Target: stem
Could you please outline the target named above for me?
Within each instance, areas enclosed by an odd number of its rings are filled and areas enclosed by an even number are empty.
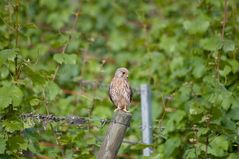
[[[207,132],[206,141],[205,154],[205,159],[207,159],[208,150],[209,140],[209,134]]]
[[[226,27],[227,17],[227,4],[228,0],[224,0],[224,10],[223,17],[222,26],[221,35],[221,39],[222,43],[224,43],[225,27]],[[220,69],[220,61],[221,59],[220,54],[221,53],[217,52],[216,61],[215,59],[216,63],[216,77],[219,82],[220,79],[219,71]]]
[[[17,53],[14,59],[15,69],[15,80],[17,81],[19,77],[19,73],[17,72],[19,72],[18,67],[18,58]]]
[[[44,88],[42,92],[44,100],[44,104],[46,111],[46,112],[49,117],[50,113],[49,115],[48,103],[45,93],[45,92]],[[49,122],[51,129],[51,130],[55,139],[56,143],[59,147],[61,146],[60,143],[57,138],[57,134],[55,132],[52,124],[50,123]],[[64,155],[63,151],[62,150],[61,152],[62,158]]]
[[[16,4],[15,8],[16,14],[16,19],[15,28],[16,34],[15,45],[16,49],[18,47],[19,35],[19,0],[16,0]]]
[[[205,152],[205,159],[207,159],[208,152],[209,140],[209,136],[210,130],[209,132],[207,132],[206,137],[206,141],[205,145],[206,143]],[[206,127],[209,128],[211,117],[209,113],[207,116],[206,122],[205,120],[206,124]]]
[[[225,28],[227,20],[227,4],[228,0],[224,0],[224,15],[222,25],[221,38],[222,41],[224,41],[224,36]]]
[[[64,54],[66,49],[71,41],[72,39],[72,33],[70,33],[68,37],[68,41],[67,42],[64,46],[61,53]],[[80,15],[78,10],[75,14],[75,18],[72,26],[72,30],[71,28],[72,31],[76,29],[76,24],[78,20],[79,15]],[[60,64],[58,64],[56,69],[52,78],[52,81],[54,81],[58,72],[59,68],[60,68]]]
[[[16,0],[15,8],[16,16],[15,27],[15,31],[16,35],[15,36],[15,48],[18,48],[19,46],[18,47],[19,43],[18,45],[19,37],[19,0]],[[14,59],[15,69],[15,80],[17,81],[19,78],[18,58],[17,53]]]
[[[161,131],[163,119],[164,119],[166,112],[166,105],[164,100],[164,96],[161,94],[162,103],[163,107],[163,111],[162,116],[159,122],[160,130]]]
[[[194,147],[195,151],[196,159],[198,159],[197,146],[198,140],[199,142],[197,134],[198,130],[196,126],[193,126],[193,129],[196,140],[196,144],[195,142]]]

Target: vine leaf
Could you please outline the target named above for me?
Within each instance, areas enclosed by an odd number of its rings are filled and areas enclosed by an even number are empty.
[[[0,89],[0,109],[3,109],[7,107],[11,104],[14,106],[19,106],[21,103],[23,97],[23,93],[20,88],[14,85],[9,85],[11,86],[4,86],[1,88]]]

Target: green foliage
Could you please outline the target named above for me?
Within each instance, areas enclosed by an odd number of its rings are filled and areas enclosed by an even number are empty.
[[[103,0],[82,1],[72,0],[24,0],[1,0],[0,5],[0,139],[0,158],[22,158],[26,157],[47,158],[94,158],[107,127],[100,128],[99,118],[111,118],[114,109],[107,96],[107,85],[110,81],[116,68],[122,66],[127,67],[130,72],[129,79],[134,88],[138,88],[140,84],[147,83],[151,86],[153,98],[153,145],[138,144],[134,145],[122,144],[119,153],[123,156],[141,158],[143,149],[147,146],[153,146],[152,158],[172,159],[177,158],[193,159],[198,158],[219,158],[234,159],[239,158],[238,154],[239,98],[239,63],[238,46],[239,42],[238,23],[239,16],[238,12],[239,2],[228,0],[226,14],[224,7],[224,0],[176,1],[165,1],[161,0],[147,1],[139,0],[135,2],[123,0],[119,1]],[[89,118],[96,122],[78,127],[61,123],[39,123],[30,119],[24,121],[19,118],[20,114],[29,112],[60,115],[75,115]],[[131,109],[134,118],[125,139],[140,142],[141,138],[140,125],[140,99],[136,92]],[[95,81],[89,85],[87,81]]]

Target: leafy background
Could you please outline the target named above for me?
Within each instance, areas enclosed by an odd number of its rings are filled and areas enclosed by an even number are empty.
[[[130,71],[129,79],[135,91],[134,100],[130,109],[133,114],[133,120],[124,140],[141,142],[140,119],[140,100],[138,92],[139,85],[143,83],[149,84],[152,90],[153,124],[153,153],[150,158],[163,158],[167,159],[180,158],[190,159],[199,158],[221,158],[234,159],[238,158],[239,140],[238,136],[239,128],[239,63],[238,59],[239,25],[238,1],[230,0],[197,0],[191,1],[183,0],[179,1],[171,0],[139,0],[135,1],[89,0],[0,0],[0,7],[0,114],[0,158],[94,158],[98,150],[107,127],[100,128],[99,120],[112,117],[113,108],[107,96],[107,85],[110,81],[116,68],[122,66],[127,67]],[[38,114],[75,115],[90,118],[93,122],[87,125],[77,126],[61,123],[40,123],[31,119],[23,121],[18,116],[30,112]],[[142,158],[142,149],[146,146],[141,144],[122,144],[119,154],[119,158]]]

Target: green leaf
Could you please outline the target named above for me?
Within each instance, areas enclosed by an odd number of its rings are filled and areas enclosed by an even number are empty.
[[[208,133],[209,132],[209,128],[199,128],[198,131],[197,135],[199,136],[199,137]]]
[[[54,100],[55,99],[57,95],[62,93],[62,91],[56,83],[52,81],[49,81],[46,86],[46,89],[47,95],[49,99],[50,100]]]
[[[12,133],[15,131],[22,130],[23,128],[23,124],[20,122],[16,120],[12,120],[8,121],[10,120],[6,120],[2,122],[2,124],[6,131]]]
[[[77,56],[78,55],[72,54],[55,54],[53,58],[57,63],[61,64],[65,63],[63,64],[76,64]]]
[[[187,20],[183,22],[183,26],[185,30],[186,30],[191,34],[202,33],[206,32],[210,25],[210,22],[204,18],[195,18],[195,20],[191,21],[189,21]]]
[[[232,95],[233,94],[227,93],[223,95],[224,97],[222,101],[222,107],[226,110],[228,110],[232,103],[234,99]]]
[[[232,68],[232,72],[235,74],[238,70],[239,72],[239,62],[238,61],[233,59],[234,60],[228,60],[228,62],[231,66]]]
[[[57,0],[50,0],[52,1],[45,0],[41,0],[40,2],[40,6],[48,8],[52,10],[56,8],[57,6]]]
[[[220,75],[224,76],[225,77],[232,71],[231,66],[230,68],[227,64],[224,68],[224,69],[219,71]]]
[[[64,63],[67,64],[76,64],[77,56],[78,55],[72,54],[64,54]]]
[[[30,29],[38,29],[38,26],[34,23],[28,23],[24,25],[25,28]]]
[[[154,145],[140,143],[139,144],[135,144],[132,148],[136,150],[143,150],[143,149],[148,147],[152,147]]]
[[[239,158],[239,154],[237,153],[230,153],[229,157],[226,159],[238,159]]]
[[[189,110],[189,112],[191,115],[195,115],[200,114],[204,112],[204,109],[201,107],[197,105],[192,105]]]
[[[205,63],[204,65],[204,61],[203,59],[198,57],[194,57],[192,60],[193,72],[192,72],[195,77],[198,78],[202,77],[206,70]]]
[[[53,58],[57,63],[62,64],[64,61],[64,54],[55,54],[53,57]]]
[[[112,50],[118,51],[126,47],[127,45],[127,40],[126,37],[128,36],[123,33],[122,34],[118,32],[114,31],[115,32],[111,33],[110,38],[111,39],[109,39],[107,44],[109,45]]]
[[[204,50],[211,51],[215,51],[219,50],[222,46],[222,41],[221,43],[220,37],[214,37],[210,38],[207,38],[200,40],[200,45]]]
[[[6,141],[8,140],[4,139],[1,135],[0,138],[0,154],[4,154],[4,153],[6,149]]]
[[[175,149],[176,149],[180,146],[181,142],[180,138],[179,138],[175,136],[172,137],[166,140],[165,147],[165,153],[167,156],[171,156]]]
[[[196,154],[195,153],[195,149],[193,148],[191,149],[187,149],[184,154],[183,157],[185,159],[193,159],[197,158]]]
[[[12,86],[9,91],[12,97],[12,102],[13,106],[19,106],[21,104],[23,96],[23,94],[20,88],[16,86]]]
[[[224,40],[223,46],[223,50],[226,52],[234,51],[235,49],[235,45],[234,41],[230,40],[226,40],[228,39]]]
[[[34,70],[29,67],[30,66],[25,66],[23,70],[26,75],[32,80],[34,84],[44,85],[45,83],[45,79],[39,72],[39,71]]]
[[[12,85],[14,86],[5,86],[1,88],[0,89],[0,108],[3,109],[7,107],[11,104],[14,106],[19,106],[21,104],[23,96],[23,94],[21,90],[21,89],[16,86]]]
[[[186,115],[186,113],[185,112],[181,110],[177,110],[176,112],[168,114],[169,116],[169,121],[168,119],[165,125],[165,127],[166,131],[171,132],[178,128],[183,128],[184,124],[181,124],[182,121]]]
[[[12,98],[7,96],[6,95],[2,93],[2,89],[0,89],[0,108],[3,109],[9,106],[12,102]]]
[[[212,140],[209,145],[208,153],[218,157],[222,157],[226,155],[228,153],[226,153],[228,149],[229,144],[227,139],[223,136],[218,136],[214,138],[212,138]]]
[[[34,127],[35,123],[33,119],[29,119],[29,118],[25,120],[24,119],[23,127],[24,125],[24,129],[30,128]]]
[[[233,108],[228,112],[227,116],[234,120],[239,120],[239,108]]]
[[[20,50],[16,49],[4,49],[6,50],[1,50],[0,53],[0,66],[7,60],[14,61],[15,58],[17,54],[17,52]]]
[[[10,73],[8,68],[3,66],[3,67],[0,68],[0,78],[5,79],[7,76],[8,78],[9,73]]]
[[[161,48],[167,52],[168,52],[172,53],[176,51],[178,44],[178,43],[177,39],[172,37],[168,37],[164,35],[162,37],[159,45],[160,47]]]
[[[27,143],[24,139],[23,137],[19,136],[13,136],[9,138],[7,143],[10,151],[14,152],[18,152],[22,150],[26,150],[27,148]]]
[[[33,106],[39,105],[40,101],[39,99],[35,98],[30,100],[30,105]]]

